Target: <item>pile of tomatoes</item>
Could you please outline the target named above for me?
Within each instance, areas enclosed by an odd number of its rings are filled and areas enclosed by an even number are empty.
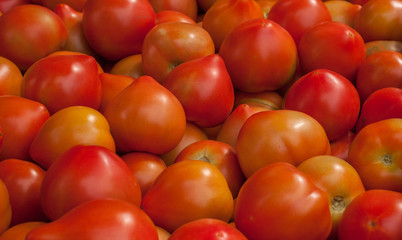
[[[36,0],[0,0],[0,240],[100,240],[120,239],[168,240],[227,239],[234,240],[307,239],[311,240],[340,239],[402,239],[402,0],[396,0]]]

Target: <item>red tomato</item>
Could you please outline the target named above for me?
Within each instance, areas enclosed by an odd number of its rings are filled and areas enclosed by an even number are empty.
[[[214,54],[188,61],[179,65],[170,72],[164,80],[163,85],[165,87],[177,97],[184,109],[186,115],[186,119],[193,122],[201,127],[212,127],[222,123],[228,117],[232,110],[234,102],[234,90],[231,79],[222,58],[218,54]]]
[[[359,68],[366,57],[366,50],[364,41],[358,32],[346,24],[338,22],[328,22],[319,24],[306,31],[300,40],[298,47],[299,58],[301,67],[304,72],[307,73],[317,69],[324,69],[331,70],[346,77],[350,81],[354,82]]]
[[[115,151],[115,143],[110,131],[109,124],[104,116],[100,113],[92,108],[81,106],[73,106],[61,110],[52,115],[40,128],[33,140],[29,148],[29,153],[32,159],[41,166],[46,169],[48,169],[58,156],[73,146],[80,144],[104,146],[112,151]]]
[[[26,4],[30,4],[31,2],[31,0],[2,0],[4,1],[0,1],[0,12],[4,13],[17,6]]]
[[[149,1],[156,13],[167,10],[171,10],[179,12],[187,16],[193,20],[194,21],[196,20],[198,13],[198,8],[197,1],[195,0],[149,0]]]
[[[101,102],[102,93],[101,82],[99,78],[97,62],[93,57],[81,54],[79,55],[65,55],[47,56],[34,63],[25,73],[23,79],[21,92],[23,97],[37,101],[45,105],[51,114],[52,114],[64,108],[72,106],[85,106],[98,109]]]
[[[0,56],[6,57],[17,65],[20,69],[24,71],[32,64],[40,59],[57,50],[61,50],[65,43],[67,38],[67,31],[63,22],[57,14],[47,8],[37,5],[26,4],[15,7],[3,14],[0,19],[0,50]]]
[[[375,91],[387,87],[391,87],[402,88],[402,54],[395,51],[382,51],[368,57],[362,64],[358,71],[356,82],[356,87],[359,93],[362,103]]]
[[[400,0],[371,0],[363,4],[361,9],[359,13],[355,19],[354,27],[361,35],[366,42],[370,41],[379,40],[395,40],[402,41],[402,31],[399,30],[402,28],[402,5]]]
[[[206,12],[202,20],[202,27],[208,31],[212,38],[216,49],[218,52],[223,41],[228,34],[233,31],[235,27],[249,20],[256,19],[264,19],[264,14],[259,4],[253,0],[220,0],[211,6]]]
[[[171,23],[159,24],[150,31],[145,38],[142,50],[142,64],[144,74],[151,76],[159,82],[163,82],[170,71],[180,64],[187,61],[210,55],[215,53],[214,43],[206,30],[196,24],[181,22],[169,22]]]
[[[258,92],[270,90],[275,90],[285,85],[293,76],[295,72],[297,60],[297,51],[296,46],[292,38],[286,30],[276,23],[270,20],[264,19],[256,19],[245,22],[239,25],[228,34],[220,47],[219,54],[224,60],[233,83],[234,87],[245,92]]]
[[[348,1],[338,0],[332,0],[330,1],[325,1],[324,3],[325,5],[328,9],[331,15],[332,21],[340,22],[350,26],[350,27],[354,27],[354,23],[356,16],[359,12],[362,6],[358,4],[354,4]]]
[[[236,91],[235,96],[235,102],[234,106],[237,107],[242,104],[248,104],[248,105],[262,108],[266,108],[268,110],[277,110],[282,108],[282,103],[283,99],[281,95],[274,91],[267,91],[252,93],[244,92],[240,91]]]
[[[402,88],[397,88],[389,87],[387,88],[383,88],[376,91],[371,94],[364,103],[362,107],[360,115],[356,125],[356,132],[358,132],[364,127],[369,124],[382,120],[392,118],[402,118]]]
[[[194,160],[187,160],[170,165],[164,172],[159,175],[152,187],[142,199],[142,207],[147,214],[151,217],[155,224],[170,232],[172,232],[184,224],[197,219],[204,218],[212,218],[219,219],[223,221],[229,221],[232,215],[233,209],[233,198],[224,175],[213,165],[204,161]]]
[[[347,208],[344,213],[339,226],[339,240],[353,240],[357,239],[361,240],[378,239],[402,239],[402,195],[400,192],[396,192],[380,189],[376,189],[367,191],[356,197]]]
[[[11,226],[30,221],[48,221],[40,205],[40,191],[45,172],[41,167],[32,162],[16,159],[7,159],[0,162],[0,177],[8,189],[12,213]]]
[[[21,89],[22,79],[23,77],[21,72],[17,65],[16,65],[12,62],[6,58],[0,56],[0,95],[12,95],[21,96]]]
[[[185,239],[200,240],[248,240],[239,230],[232,226],[228,223],[221,220],[209,218],[204,218],[189,222],[181,226],[173,232],[169,239],[172,240],[181,240]]]
[[[236,202],[234,219],[237,228],[249,239],[262,239],[266,240],[273,239],[280,239],[284,240],[291,239],[326,239],[330,233],[331,227],[331,216],[328,204],[328,200],[325,192],[318,188],[310,178],[291,164],[282,162],[276,162],[268,165],[262,168],[247,179],[240,191]]]
[[[323,127],[330,141],[335,140],[343,136],[355,126],[359,115],[360,107],[360,102],[359,95],[355,87],[349,80],[337,73],[324,69],[318,69],[303,76],[292,85],[288,91],[284,100],[284,109],[294,110],[304,112],[317,120]]]
[[[83,13],[83,18],[82,22],[85,36],[92,48],[103,57],[109,60],[119,60],[127,56],[140,53],[145,36],[155,25],[155,13],[150,3],[146,0],[135,0],[137,1],[127,0],[118,1],[112,0],[87,0],[84,6]]]
[[[119,152],[125,153],[133,151],[144,151],[156,154],[163,154],[173,149],[180,141],[184,134],[186,126],[186,119],[184,111],[179,101],[171,92],[161,85],[151,77],[147,76],[143,76],[138,78],[126,88],[108,104],[104,114],[110,125],[112,134],[116,142],[116,146]]]
[[[348,131],[345,135],[335,140],[330,142],[331,151],[331,155],[342,159],[347,161],[349,152],[350,146],[355,136],[355,133],[351,131]]]
[[[402,192],[402,135],[402,118],[394,118],[375,122],[366,126],[357,133],[352,143],[349,151],[348,162],[356,169],[360,176],[366,189],[384,189]]]
[[[149,217],[138,207],[125,201],[116,199],[97,199],[82,204],[74,208],[57,220],[36,228],[27,234],[26,240],[39,240],[52,239],[56,240],[69,239],[104,240],[118,239],[133,240],[141,239],[154,240],[159,240],[155,226]]]
[[[370,41],[365,43],[366,49],[366,58],[367,58],[372,55],[381,51],[393,51],[398,52],[402,54],[402,41],[382,40],[377,40],[375,41]]]
[[[28,233],[32,230],[36,228],[45,224],[47,223],[45,222],[24,222],[9,228],[4,232],[0,235],[0,240],[25,240]]]
[[[300,40],[300,39],[304,34],[307,30],[320,23],[330,21],[332,20],[329,10],[327,8],[321,0],[278,0],[274,6],[271,9],[268,15],[268,19],[272,20],[279,24],[287,30],[293,38],[297,46]]]
[[[143,75],[144,75],[142,68],[142,55],[140,54],[135,54],[124,58],[115,63],[112,67],[110,71],[110,74],[122,75],[126,75],[130,76],[134,78],[137,78]]]
[[[297,168],[311,178],[316,186],[325,192],[327,196],[332,220],[332,224],[331,233],[328,239],[337,239],[339,223],[341,220],[343,213],[353,199],[365,191],[363,184],[360,177],[354,168],[346,161],[336,157],[327,155],[321,155],[306,160],[300,164]]]
[[[236,146],[237,153],[239,162],[243,172],[247,178],[259,169],[271,163],[280,161],[298,165],[305,160],[313,156],[330,154],[330,146],[329,141],[322,126],[313,118],[306,114],[298,111],[288,110],[276,110],[274,111],[264,111],[256,113],[248,118],[240,130]]]
[[[34,139],[42,126],[47,120],[49,117],[49,113],[44,105],[40,103],[22,97],[6,95],[7,96],[0,96],[0,125],[3,129],[3,142],[0,151],[0,160],[11,158],[16,158],[24,160],[30,160],[29,148]]]
[[[110,198],[123,200],[137,206],[141,205],[141,189],[136,179],[130,169],[120,157],[110,150],[102,146],[88,145],[76,145],[63,153],[58,157],[47,171],[42,183],[41,192],[41,203],[44,213],[52,220],[56,220],[73,208],[85,202],[96,199],[105,198]]]
[[[3,181],[0,178],[0,234],[7,230],[9,228],[12,216],[12,212],[9,195],[7,188]]]
[[[69,6],[76,11],[82,11],[85,4],[87,0],[40,0],[42,5],[49,8],[53,10],[60,4],[65,4]]]
[[[164,10],[156,13],[156,24],[158,24],[170,22],[183,22],[196,24],[196,22],[189,16],[181,12],[172,10]]]
[[[257,0],[256,2],[259,4],[264,14],[264,18],[266,18],[267,20],[269,12],[273,6],[277,1],[278,0]]]

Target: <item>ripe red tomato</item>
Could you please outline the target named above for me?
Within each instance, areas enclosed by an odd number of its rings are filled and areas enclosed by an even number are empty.
[[[66,4],[72,8],[76,11],[82,11],[85,4],[87,0],[40,0],[42,5],[49,8],[49,9],[53,10],[60,4]]]
[[[189,23],[196,24],[195,20],[194,20],[189,16],[181,12],[172,10],[162,10],[164,11],[157,12],[156,15],[156,24],[166,23],[167,22],[185,22]]]
[[[347,161],[349,152],[350,146],[355,136],[355,133],[351,131],[348,131],[345,135],[335,140],[330,142],[331,150],[331,155],[342,159]]]
[[[194,21],[196,20],[198,13],[198,8],[197,1],[195,0],[149,0],[149,1],[156,13],[167,10],[170,10],[179,12],[187,16],[193,20]]]
[[[352,240],[359,239],[363,240],[376,239],[402,239],[402,194],[399,192],[395,192],[382,189],[374,189],[361,194],[354,199],[345,210],[339,226],[339,240]]]
[[[264,111],[256,113],[247,119],[240,130],[236,146],[239,163],[245,176],[249,177],[259,169],[271,163],[280,161],[298,165],[305,160],[313,156],[330,154],[330,144],[323,128],[314,118],[302,112],[290,110],[276,110],[274,111]]]
[[[343,76],[354,83],[359,68],[366,57],[366,50],[364,41],[358,32],[351,27],[343,23],[334,21],[332,22],[327,22],[316,25],[307,31],[305,33],[301,38],[298,47],[299,58],[301,67],[304,72],[307,73],[317,69],[325,69],[333,71]]]
[[[159,240],[155,226],[149,217],[138,207],[126,201],[115,199],[98,199],[86,202],[74,208],[58,219],[47,224],[38,227],[28,233],[26,240],[53,239],[75,239],[98,240],[125,239],[130,240],[142,239],[153,240]]]
[[[83,9],[83,17],[82,22],[85,36],[92,48],[103,57],[109,60],[119,60],[130,55],[136,54],[141,52],[142,46],[145,36],[155,25],[155,13],[149,1],[145,0],[135,0],[137,1],[125,0],[118,1],[112,0],[87,0]]]
[[[56,220],[73,208],[85,202],[96,199],[106,198],[110,198],[123,200],[137,206],[141,205],[141,189],[136,179],[130,169],[120,157],[110,150],[102,146],[88,145],[76,145],[61,154],[48,169],[42,183],[40,196],[42,208],[48,218],[52,220]]]
[[[236,201],[234,218],[236,226],[248,239],[262,239],[266,240],[273,239],[280,239],[284,240],[289,239],[326,239],[330,233],[331,227],[331,216],[328,204],[328,199],[324,191],[318,188],[310,178],[291,164],[282,162],[276,162],[268,165],[260,169],[247,179],[240,191]]]
[[[231,79],[222,58],[218,54],[214,54],[188,61],[181,64],[171,71],[164,80],[163,85],[165,87],[177,97],[184,109],[186,116],[186,120],[194,123],[201,127],[212,127],[220,124],[228,117],[232,110],[234,102],[234,90]]]
[[[335,140],[343,136],[354,127],[359,116],[360,106],[360,100],[358,92],[352,83],[347,79],[341,75],[326,69],[319,69],[308,73],[296,81],[289,89],[284,100],[284,109],[294,110],[304,112],[317,120],[323,127],[330,141]]]
[[[30,4],[31,2],[31,0],[3,0],[5,1],[0,1],[0,12],[4,13],[17,6],[25,4]]]
[[[6,58],[0,56],[0,95],[13,95],[20,96],[21,94],[21,89],[22,79],[23,77],[21,72],[17,65],[16,65],[12,62]]]
[[[125,153],[133,151],[144,151],[156,154],[163,154],[173,149],[179,143],[183,136],[185,131],[186,123],[185,113],[182,106],[177,98],[168,90],[150,76],[143,76],[136,79],[111,101],[106,108],[104,114],[110,125],[111,131],[115,141],[118,152]]]
[[[375,122],[366,126],[357,133],[351,145],[349,152],[348,161],[356,170],[359,174],[367,190],[368,189],[384,189],[402,192],[402,135],[402,118],[392,118]]]
[[[297,51],[295,43],[289,33],[282,27],[273,21],[265,19],[256,19],[245,22],[239,25],[225,37],[218,53],[224,60],[235,88],[245,92],[259,92],[278,89],[286,84],[293,76],[295,72],[297,60]]]
[[[0,178],[0,234],[7,230],[9,228],[11,221],[12,216],[12,212],[9,195],[7,188],[3,181]]]
[[[25,4],[13,8],[9,11],[3,14],[0,19],[0,50],[0,56],[5,57],[15,63],[23,72],[32,64],[40,59],[57,50],[61,50],[65,43],[67,38],[67,31],[63,22],[57,14],[45,7],[31,4]]]
[[[48,221],[40,205],[40,191],[45,172],[43,169],[36,164],[25,160],[13,159],[7,159],[0,162],[0,179],[3,181],[7,188],[9,193],[10,202],[12,210],[11,226],[31,221]]]

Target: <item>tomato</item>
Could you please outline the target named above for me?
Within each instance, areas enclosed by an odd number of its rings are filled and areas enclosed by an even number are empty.
[[[181,240],[185,239],[200,240],[248,240],[239,230],[232,226],[228,223],[221,220],[209,218],[204,218],[189,222],[181,226],[173,232],[169,239],[172,240]]]
[[[328,9],[331,15],[332,21],[334,21],[341,22],[350,26],[350,27],[354,27],[354,23],[356,16],[359,12],[361,8],[361,5],[357,4],[353,4],[352,2],[340,0],[333,0],[331,1],[325,1],[324,3],[325,5]]]
[[[401,53],[402,53],[402,41],[382,40],[377,40],[375,41],[370,41],[365,43],[366,49],[366,58],[367,58],[372,55],[381,51],[395,51]]]
[[[285,85],[293,76],[295,72],[297,60],[297,51],[296,46],[291,36],[286,30],[276,23],[267,19],[255,19],[241,24],[234,28],[225,38],[219,50],[219,54],[224,60],[233,83],[234,87],[245,92],[258,92],[270,90],[275,90]]]
[[[47,8],[37,5],[29,4],[25,4],[13,8],[9,11],[3,14],[0,19],[0,50],[0,56],[7,58],[17,65],[23,72],[32,64],[40,59],[57,50],[61,50],[65,43],[67,38],[67,31],[63,22],[57,14]]]
[[[354,127],[359,116],[360,106],[360,100],[358,92],[352,83],[347,79],[341,75],[329,70],[323,69],[317,69],[306,74],[296,81],[289,89],[284,100],[284,109],[294,110],[303,112],[315,118],[323,127],[330,141],[335,140],[343,136]]]
[[[144,74],[149,75],[159,82],[163,82],[170,71],[180,64],[187,61],[210,55],[215,53],[214,43],[211,37],[207,31],[201,27],[195,24],[182,22],[171,22],[169,23],[159,24],[152,29],[146,36],[144,42],[142,50],[142,64]]]
[[[201,127],[212,127],[222,123],[228,117],[232,110],[234,102],[234,90],[231,79],[222,58],[218,54],[214,54],[188,61],[181,64],[171,71],[164,80],[163,85],[165,87],[177,97],[184,109],[186,115],[186,119],[193,122]]]
[[[356,131],[358,132],[365,126],[372,123],[382,120],[392,118],[402,118],[402,88],[397,88],[389,87],[377,90],[370,95],[364,103],[362,107],[360,115],[356,125]]]
[[[248,104],[248,105],[262,108],[266,108],[268,110],[277,110],[282,108],[282,103],[283,99],[281,95],[278,93],[274,91],[267,91],[252,93],[244,92],[240,91],[236,91],[235,96],[235,107],[237,107],[242,104]]]
[[[305,33],[300,40],[298,47],[299,58],[301,67],[304,72],[307,73],[317,69],[325,69],[330,70],[342,75],[354,83],[359,68],[366,57],[365,43],[359,33],[349,26],[343,23],[337,22],[326,22],[315,26],[307,31]]]
[[[47,171],[42,183],[41,190],[41,203],[43,210],[50,220],[56,220],[73,208],[85,202],[96,199],[110,198],[123,200],[140,207],[141,199],[141,189],[136,178],[132,173],[130,169],[120,157],[110,150],[102,146],[88,145],[76,145],[62,153],[53,163]]]
[[[362,103],[375,91],[387,87],[391,87],[402,88],[402,54],[394,51],[382,51],[368,57],[362,64],[358,71],[356,82],[356,87],[359,93]]]
[[[114,138],[118,152],[125,153],[133,151],[144,151],[156,154],[163,154],[173,149],[179,143],[183,136],[185,131],[186,123],[185,113],[178,99],[168,90],[150,76],[143,76],[138,78],[115,97],[107,106],[104,114],[111,127],[111,132]]]
[[[166,165],[164,161],[158,156],[150,153],[142,152],[131,152],[121,156],[121,157],[130,169],[133,174],[138,182],[141,189],[142,196],[146,194],[152,186],[158,176],[166,169]]]
[[[12,211],[11,226],[30,221],[48,221],[40,205],[40,189],[45,173],[45,171],[35,163],[23,160],[15,159],[7,159],[0,162],[0,177],[8,189]]]
[[[370,41],[379,40],[395,40],[402,41],[402,31],[399,30],[402,28],[402,3],[398,0],[371,0],[363,4],[361,9],[359,13],[355,19],[354,27],[361,35],[366,42]]]
[[[355,133],[351,131],[348,131],[345,135],[335,140],[330,142],[331,150],[331,155],[342,159],[347,161],[349,152],[350,146],[355,136]]]
[[[76,11],[82,11],[84,6],[86,2],[86,0],[40,0],[42,5],[49,8],[53,10],[60,4],[66,4]]]
[[[9,195],[7,188],[3,181],[0,178],[0,234],[7,230],[9,228],[12,216],[12,212]]]
[[[278,162],[267,165],[256,172],[247,179],[240,191],[236,202],[234,218],[236,226],[248,239],[284,239],[326,239],[330,233],[331,227],[331,217],[327,197],[324,191],[318,188],[310,178],[291,164],[282,162]]]
[[[160,227],[156,226],[157,231],[158,235],[158,240],[168,240],[171,235],[169,232]]]
[[[41,166],[46,169],[48,169],[58,156],[70,148],[78,144],[95,145],[103,146],[115,152],[115,143],[110,131],[110,127],[105,117],[97,111],[91,108],[83,106],[72,106],[61,110],[52,115],[40,128],[29,148],[29,153],[32,159]]]
[[[30,4],[31,2],[31,0],[3,0],[5,1],[0,1],[0,12],[4,13],[17,6],[26,4]]]
[[[383,120],[367,125],[357,133],[355,138],[352,143],[349,151],[348,162],[356,169],[360,176],[366,189],[377,189],[377,188],[402,192],[402,135],[402,118],[392,118]]]
[[[22,79],[23,77],[21,72],[17,65],[12,62],[6,58],[0,56],[0,95],[13,95],[20,96],[21,94],[21,89]]]
[[[380,189],[366,191],[354,199],[347,208],[344,213],[339,226],[339,240],[345,240],[360,239],[364,240],[373,239],[402,239],[402,207],[402,195],[400,192],[396,192]]]
[[[291,110],[276,110],[274,111],[264,111],[256,113],[247,119],[240,130],[236,146],[239,163],[243,172],[247,178],[259,169],[268,164],[279,161],[286,162],[296,165],[309,158],[314,156],[328,154],[330,153],[330,144],[323,128],[315,119],[304,113]]]
[[[274,6],[271,9],[268,15],[268,19],[273,20],[287,30],[293,38],[297,46],[300,40],[300,39],[304,34],[307,30],[320,23],[330,21],[332,20],[331,15],[328,9],[321,0],[278,0]]]
[[[214,140],[200,140],[202,141],[195,142],[191,144],[186,147],[180,152],[175,160],[176,163],[181,161],[188,160],[198,160],[208,162],[212,164],[217,167],[226,179],[231,192],[235,199],[242,185],[245,180],[245,178],[239,165],[237,156],[235,151],[233,147],[225,143]]]
[[[3,142],[0,151],[0,159],[2,160],[10,158],[16,158],[24,160],[30,160],[29,148],[34,139],[42,126],[47,120],[49,117],[49,113],[44,105],[38,102],[21,97],[8,95],[0,96],[0,125],[3,129]]]
[[[28,233],[35,228],[43,225],[47,223],[45,222],[24,222],[17,225],[13,226],[9,228],[4,232],[0,235],[1,239],[2,240],[25,240]]]
[[[134,54],[121,59],[114,64],[110,71],[110,74],[123,75],[132,76],[130,77],[137,78],[141,76],[144,75],[142,68],[142,55],[140,54]]]
[[[232,215],[233,209],[233,198],[224,175],[220,172],[218,168],[211,164],[203,161],[195,160],[185,160],[187,161],[178,162],[167,167],[165,171],[161,173],[150,190],[142,199],[142,208],[151,218],[155,224],[170,232],[172,232],[184,224],[196,219],[205,218],[212,218],[219,219],[223,221],[229,221]]]
[[[156,13],[167,10],[171,10],[179,12],[189,17],[193,20],[196,20],[198,13],[198,9],[197,0],[149,0],[149,1]]]
[[[199,127],[193,123],[188,121],[187,120],[185,131],[183,136],[181,140],[173,149],[166,153],[161,155],[161,157],[168,167],[169,165],[173,164],[178,154],[187,146],[195,142],[208,139],[208,137],[204,131]]]
[[[359,175],[353,167],[346,161],[336,157],[327,155],[321,155],[306,160],[300,164],[297,168],[311,178],[316,186],[325,192],[327,196],[332,220],[332,224],[331,233],[328,239],[337,239],[339,221],[341,221],[342,215],[345,210],[353,199],[365,191],[365,189]]]
[[[184,22],[196,24],[195,20],[193,19],[189,16],[181,12],[173,10],[164,10],[156,13],[156,24],[159,24],[169,22]]]
[[[197,0],[198,6],[202,9],[199,9],[199,12],[205,12],[218,0]]]
[[[212,38],[216,49],[218,52],[223,41],[228,34],[233,31],[235,27],[249,20],[256,19],[264,19],[264,14],[259,4],[253,0],[220,0],[211,6],[206,12],[203,18],[202,27],[208,31]]]
[[[57,220],[36,228],[27,234],[26,240],[40,240],[51,239],[55,240],[72,239],[101,240],[120,239],[134,240],[136,239],[159,240],[155,226],[149,217],[138,207],[128,202],[117,199],[98,199],[86,202],[74,208]]]
[[[119,60],[130,55],[136,54],[141,52],[142,46],[145,36],[155,25],[155,13],[150,3],[146,0],[138,0],[134,1],[128,0],[117,1],[111,0],[87,0],[83,9],[83,17],[82,22],[85,36],[91,47],[98,53],[105,58],[112,61]]]
[[[264,18],[266,18],[267,20],[269,12],[273,6],[277,1],[278,0],[257,0],[256,2],[259,4],[264,14]]]
[[[51,114],[52,114],[64,108],[72,106],[85,106],[98,109],[101,102],[102,93],[101,82],[98,75],[98,66],[96,60],[90,56],[81,54],[79,55],[58,55],[48,56],[43,58],[31,65],[24,75],[22,82],[22,88],[21,92],[23,97],[37,101],[45,105]]]

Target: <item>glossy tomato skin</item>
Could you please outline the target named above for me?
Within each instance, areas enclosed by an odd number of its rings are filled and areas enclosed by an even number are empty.
[[[0,55],[7,58],[13,62],[24,72],[31,64],[57,50],[61,50],[65,43],[67,38],[67,31],[63,22],[57,14],[45,7],[31,4],[25,4],[16,7],[3,14],[0,20],[0,44],[3,48],[0,48]]]
[[[122,239],[132,240],[139,239],[159,240],[155,226],[149,217],[138,207],[126,201],[115,199],[97,199],[82,204],[74,208],[57,220],[36,228],[27,234],[26,240],[39,240],[52,239],[57,240],[76,239],[99,240]]]
[[[130,0],[117,1],[111,0],[87,0],[83,10],[83,22],[84,34],[90,45],[95,51],[108,60],[117,60],[130,55],[140,53],[145,36],[155,25],[155,13],[150,3],[145,0],[130,1]]]
[[[2,160],[10,158],[17,158],[23,160],[31,160],[29,150],[30,146],[43,124],[46,122],[50,115],[46,107],[41,103],[17,96],[6,95],[8,96],[0,96],[0,125],[3,129],[4,136],[2,146],[0,150],[0,159]]]
[[[347,161],[349,152],[350,146],[356,134],[352,131],[348,131],[345,135],[335,140],[330,142],[331,150],[331,155],[342,159]]]
[[[21,92],[22,74],[18,66],[11,61],[6,58],[0,56],[0,95],[10,95],[21,96]]]
[[[55,159],[62,153],[75,145],[82,144],[103,146],[115,152],[115,143],[110,131],[110,127],[105,117],[99,112],[92,108],[81,106],[72,106],[61,110],[52,115],[41,127],[32,142],[29,148],[29,153],[33,161],[37,163],[45,169],[48,169]]]
[[[195,0],[149,0],[149,1],[156,13],[167,10],[170,10],[179,12],[187,16],[193,20],[194,21],[196,20],[198,13],[198,8],[197,1]]]
[[[392,118],[383,120],[367,125],[357,133],[355,138],[352,143],[349,151],[348,162],[356,169],[360,176],[366,189],[383,189],[402,192],[402,137],[402,118]]]
[[[162,10],[164,11],[157,12],[156,15],[156,24],[159,24],[169,22],[184,22],[196,24],[195,20],[193,19],[189,16],[181,12],[173,10]]]
[[[1,1],[0,4],[0,13],[4,13],[17,6],[25,4],[29,4],[32,2],[29,0],[8,0],[4,1]]]
[[[383,88],[376,91],[371,94],[364,103],[362,107],[360,115],[356,125],[356,132],[359,132],[361,129],[369,124],[382,120],[392,118],[402,118],[402,89],[391,87]]]
[[[87,0],[40,0],[42,5],[52,10],[53,10],[60,4],[66,4],[76,11],[82,11],[85,4]]]
[[[184,224],[191,221],[202,218],[212,218],[219,219],[223,221],[229,221],[233,212],[233,198],[225,178],[218,168],[207,162],[196,160],[186,160],[171,165],[158,177],[153,186],[143,198],[142,203],[142,209],[149,215],[156,225],[165,229],[169,232],[172,232]]]
[[[291,86],[286,95],[284,102],[284,109],[294,110],[303,112],[313,117],[323,126],[330,141],[335,140],[343,136],[354,127],[358,118],[360,109],[360,99],[357,91],[353,84],[347,79],[341,75],[326,69],[317,69],[306,74],[299,79]]]
[[[230,32],[223,41],[219,51],[219,54],[224,60],[232,80],[235,88],[245,92],[259,92],[278,89],[286,84],[293,76],[295,72],[297,60],[297,51],[295,43],[289,33],[282,27],[278,24],[268,19],[256,19],[245,22],[239,25]]]
[[[52,114],[64,108],[77,105],[90,107],[96,109],[100,106],[102,94],[101,82],[98,75],[98,66],[96,60],[89,55],[65,55],[47,56],[34,63],[24,74],[22,85],[22,96],[26,98],[34,100],[45,105],[51,114]]]
[[[331,15],[332,21],[342,22],[342,23],[346,24],[351,27],[354,27],[354,23],[356,16],[359,12],[361,8],[361,5],[352,3],[351,1],[335,0],[331,0],[333,1],[324,1],[325,6],[327,7]]]
[[[272,239],[326,239],[330,233],[331,227],[331,217],[326,194],[314,184],[310,178],[291,164],[282,162],[276,162],[268,165],[260,169],[247,179],[240,191],[236,202],[234,218],[236,226],[248,239],[263,239],[267,240]]]
[[[46,221],[48,220],[43,211],[40,204],[40,191],[45,172],[41,167],[34,163],[29,161],[17,159],[7,159],[0,162],[0,177],[8,189],[12,211],[12,217],[10,226],[14,226],[25,222],[34,221]]]
[[[9,227],[11,222],[12,214],[12,210],[10,202],[9,194],[6,186],[2,180],[0,178],[0,234],[7,230]]]
[[[142,55],[140,54],[134,54],[121,59],[113,65],[111,69],[110,70],[110,74],[123,75],[132,76],[130,77],[137,78],[141,76],[144,75],[142,68]]]
[[[369,190],[356,197],[347,208],[344,213],[339,226],[339,240],[345,240],[360,239],[364,240],[375,239],[402,239],[402,230],[400,226],[402,225],[402,193],[381,189],[372,189],[374,190]]]
[[[290,163],[296,166],[305,160],[311,157],[330,153],[330,144],[323,128],[315,119],[304,113],[292,110],[277,110],[273,111],[264,111],[256,113],[247,119],[240,130],[236,146],[236,150],[239,162],[243,172],[247,178],[249,177],[259,169],[271,163],[280,161]]]
[[[366,56],[367,58],[372,55],[379,52],[384,51],[393,51],[397,52],[402,53],[402,41],[384,40],[377,40],[373,41],[370,41],[365,43],[366,47]]]
[[[123,200],[140,207],[141,199],[141,190],[137,180],[134,176],[129,168],[120,157],[110,150],[104,147],[92,145],[76,145],[61,154],[47,171],[42,183],[41,190],[41,205],[46,215],[52,220],[56,220],[73,208],[85,202],[96,199],[105,198],[110,198]]]
[[[268,15],[268,19],[272,20],[279,24],[287,30],[293,38],[297,46],[300,40],[300,39],[304,34],[307,30],[320,23],[330,21],[332,20],[330,13],[327,8],[322,1],[318,0],[301,0],[297,1],[291,0],[278,0],[276,4],[272,7]]]
[[[185,239],[200,240],[246,240],[247,238],[238,230],[232,226],[228,223],[221,220],[209,218],[204,218],[202,219],[195,220],[185,224],[180,227],[173,232],[169,239],[172,240],[181,240]]]
[[[298,47],[298,53],[301,67],[305,74],[317,69],[327,69],[340,74],[352,82],[354,82],[359,68],[366,57],[366,53],[365,42],[358,32],[351,27],[343,23],[342,22],[331,22],[327,22],[316,25],[307,31],[305,33],[301,38]]]
[[[185,112],[187,121],[191,121],[201,127],[212,127],[222,123],[228,117],[232,110],[234,102],[234,90],[231,79],[224,62],[220,56],[216,54],[212,54],[207,56],[188,61],[179,65],[169,73],[163,83],[164,86],[178,98]]]
[[[104,114],[110,125],[112,134],[114,138],[118,152],[125,153],[133,151],[144,151],[156,154],[163,154],[173,149],[180,141],[184,134],[186,123],[185,113],[182,106],[177,98],[168,90],[150,76],[142,76],[134,81],[109,103],[105,110]]]

